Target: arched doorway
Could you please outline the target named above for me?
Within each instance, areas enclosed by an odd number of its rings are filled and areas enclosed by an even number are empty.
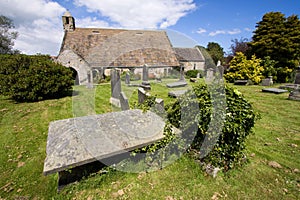
[[[74,85],[79,85],[79,77],[78,73],[74,68],[70,67],[68,68],[70,68],[72,72],[72,76],[74,81]]]

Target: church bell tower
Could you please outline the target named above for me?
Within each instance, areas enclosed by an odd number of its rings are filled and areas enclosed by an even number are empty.
[[[64,31],[70,31],[70,32],[75,30],[75,20],[69,11],[66,11],[62,17]]]

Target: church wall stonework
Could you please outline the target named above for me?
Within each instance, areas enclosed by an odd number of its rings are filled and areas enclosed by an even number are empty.
[[[84,85],[88,84],[88,74],[89,74],[91,69],[90,68],[88,64],[79,56],[71,50],[65,50],[61,52],[60,53],[57,59],[58,62],[67,67],[70,67],[76,70],[78,75],[79,83],[80,85]]]

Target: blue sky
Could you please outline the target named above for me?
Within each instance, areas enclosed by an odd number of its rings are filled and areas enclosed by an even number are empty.
[[[300,15],[300,0],[253,0],[249,1],[243,0],[153,0],[149,1],[143,0],[31,0],[29,4],[27,0],[0,0],[0,14],[7,16],[14,20],[16,29],[19,33],[19,37],[15,43],[15,47],[24,53],[31,54],[41,53],[44,54],[57,55],[62,41],[63,33],[61,18],[62,14],[68,9],[75,18],[77,27],[92,27],[142,29],[163,29],[168,31],[171,40],[174,46],[189,46],[200,45],[206,47],[208,42],[217,42],[223,47],[225,52],[228,52],[233,39],[247,38],[251,39],[256,23],[260,21],[265,13],[273,11],[278,11],[288,16],[293,14]]]

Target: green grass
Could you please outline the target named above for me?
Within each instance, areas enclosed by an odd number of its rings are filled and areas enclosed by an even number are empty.
[[[232,170],[225,174],[219,173],[217,177],[213,178],[204,174],[199,165],[187,156],[183,156],[179,160],[163,169],[155,172],[138,174],[113,171],[103,175],[97,174],[76,183],[67,186],[61,192],[57,194],[57,175],[42,176],[43,164],[46,154],[46,143],[49,122],[81,115],[87,112],[106,113],[116,109],[109,104],[110,90],[110,84],[104,84],[97,87],[94,93],[86,92],[86,87],[76,87],[75,90],[80,93],[72,101],[72,97],[67,97],[60,99],[48,100],[35,103],[15,103],[6,97],[0,95],[0,199],[168,199],[210,199],[214,196],[218,199],[300,199],[300,174],[293,171],[300,168],[300,102],[287,99],[288,93],[278,94],[261,93],[262,86],[235,86],[253,105],[256,111],[261,114],[261,118],[256,124],[254,130],[255,134],[251,135],[247,142],[247,155],[250,160],[248,164],[238,169]],[[165,83],[152,84],[151,94],[164,99],[167,104],[175,99],[168,98]],[[131,103],[138,100],[136,88],[122,86]],[[268,165],[268,161],[277,161],[283,168],[273,168]],[[74,112],[73,106],[84,109],[84,113]],[[90,99],[92,101],[83,101],[79,98]]]

